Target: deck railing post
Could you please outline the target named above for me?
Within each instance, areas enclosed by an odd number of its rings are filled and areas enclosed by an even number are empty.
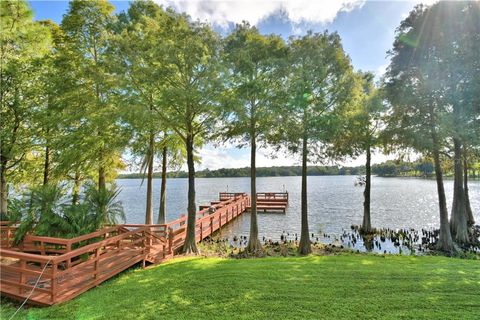
[[[67,244],[66,249],[67,253],[72,251],[71,250],[72,245],[70,241]],[[71,264],[71,257],[67,259],[66,263],[66,267],[69,268],[70,268]]]
[[[210,216],[210,235],[212,235],[214,231],[213,230],[213,218],[214,217]]]
[[[8,226],[7,228],[7,236],[6,247],[9,248],[10,248],[11,244],[10,246],[11,240],[11,230]]]
[[[201,220],[200,223],[200,241],[204,240],[203,239],[203,220]]]
[[[95,256],[94,260],[95,258],[94,267],[94,279],[97,279],[98,277],[98,268],[99,252],[99,248],[96,248],[95,251]]]
[[[52,267],[51,286],[51,299],[52,303],[54,303],[56,299],[57,281],[57,263],[55,262],[53,262]]]
[[[25,284],[26,280],[25,274],[23,271],[25,268],[26,270],[26,261],[23,259],[21,259],[20,262],[20,279],[19,294],[22,294],[23,290],[23,285]]]
[[[173,230],[170,226],[168,229],[168,235],[169,251],[168,249],[170,255],[171,254],[173,253]]]
[[[142,255],[143,255],[142,266],[144,269],[146,266],[146,260],[147,256],[150,252],[151,237],[151,233],[149,232],[147,235],[147,229],[144,229],[142,233],[143,238],[143,242]],[[150,232],[151,230],[151,228],[147,227]]]
[[[152,227],[149,227],[149,234],[147,235],[148,239],[148,242],[149,248],[151,247],[153,243],[153,239],[152,235],[153,231],[152,232]]]

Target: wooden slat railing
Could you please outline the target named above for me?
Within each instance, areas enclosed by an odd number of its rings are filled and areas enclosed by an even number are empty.
[[[52,237],[37,236],[31,235],[26,235],[19,247],[20,250],[26,252],[37,252],[44,255],[47,254],[61,254],[69,252],[73,249],[86,245],[92,242],[111,237],[117,235],[123,231],[118,226],[113,226],[104,228],[95,232],[73,238],[67,239]]]
[[[3,248],[9,248],[13,247],[13,241],[15,232],[17,228],[17,227],[16,223],[8,221],[0,221],[0,247]]]
[[[236,198],[240,196],[246,196],[246,193],[240,193],[224,192],[220,192],[219,195],[219,200],[222,201],[233,198]]]
[[[145,259],[148,252],[147,227],[142,227],[134,230],[116,235],[105,239],[70,251],[59,255],[44,255],[27,253],[4,249],[0,249],[0,255],[4,261],[10,261],[9,265],[2,263],[2,274],[0,280],[2,287],[2,294],[18,297],[26,297],[34,287],[37,278],[42,275],[39,280],[40,286],[35,288],[31,298],[34,302],[47,305],[70,299],[129,267]],[[103,232],[93,233],[97,235]]]
[[[32,290],[38,278],[39,283],[30,298],[29,303],[48,305],[68,300],[93,287],[137,263],[149,261],[155,263],[172,256],[184,245],[188,217],[183,216],[166,224],[145,225],[127,224],[108,227],[93,233],[70,239],[63,239],[28,235],[22,246],[34,253],[20,252],[9,247],[0,248],[1,265],[2,269],[0,276],[1,290],[2,294],[18,299],[24,299]],[[197,242],[209,237],[223,226],[245,211],[250,204],[250,198],[245,194],[234,194],[234,196],[214,205],[216,211],[212,213],[207,209],[198,212],[195,229]]]
[[[262,193],[257,193],[257,201],[260,200],[265,200],[272,201],[279,200],[283,202],[284,201],[288,202],[288,192],[260,192]]]

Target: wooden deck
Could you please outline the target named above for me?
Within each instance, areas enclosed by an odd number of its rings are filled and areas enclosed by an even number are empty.
[[[127,224],[111,226],[93,233],[70,239],[65,239],[27,235],[19,247],[12,244],[16,228],[3,222],[0,225],[0,290],[2,295],[22,301],[31,294],[28,303],[45,306],[69,300],[136,264],[146,265],[160,263],[174,256],[182,247],[186,238],[187,216],[183,216],[166,224],[145,225],[141,224]],[[213,201],[208,205],[201,206],[196,219],[196,242],[201,241],[250,208],[250,197],[244,193],[220,193],[218,201]],[[288,193],[257,193],[258,210],[273,211],[285,211],[288,204]]]
[[[27,303],[46,306],[66,301],[73,298],[139,262],[143,265],[159,263],[174,256],[182,247],[185,241],[187,217],[183,214],[180,218],[166,224],[148,225],[125,224],[109,227],[87,235],[71,239],[63,239],[46,237],[26,236],[22,244],[17,247],[13,246],[12,238],[16,227],[0,225],[1,246],[0,251],[0,271],[1,295],[23,301],[35,288]],[[196,227],[196,242],[201,241],[244,212],[250,204],[250,197],[243,193],[225,197],[220,196],[220,201],[209,206],[215,206],[215,213],[208,208],[200,210],[197,214]]]
[[[288,206],[288,193],[286,192],[279,193],[275,193],[269,192],[271,193],[257,193],[257,212],[278,212],[285,213]],[[252,208],[248,205],[247,209],[249,212]]]

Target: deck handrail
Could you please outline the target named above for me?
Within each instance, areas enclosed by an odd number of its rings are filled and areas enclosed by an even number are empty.
[[[276,199],[277,198],[284,199],[288,199],[288,192],[259,192],[256,194],[258,199],[259,197],[264,198],[272,198]]]
[[[23,252],[16,250],[12,250],[8,249],[0,248],[0,256],[4,257],[8,257],[18,259],[22,259],[35,262],[45,263],[51,260],[52,256],[48,255],[41,255]]]
[[[118,242],[118,241],[129,237],[130,235],[137,234],[140,232],[146,231],[146,227],[141,227],[134,230],[128,232],[122,233],[116,236],[111,237],[98,242],[93,243],[73,250],[69,252],[54,257],[53,260],[56,264],[57,263],[61,262],[73,257],[78,256],[93,250],[97,248],[106,246],[106,245]]]

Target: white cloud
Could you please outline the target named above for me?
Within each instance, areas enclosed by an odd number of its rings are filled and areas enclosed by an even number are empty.
[[[210,170],[214,170],[222,168],[235,168],[250,167],[250,149],[246,148],[238,150],[235,146],[219,147],[215,147],[211,145],[207,145],[199,151],[199,156],[201,159],[201,163],[196,166],[199,171],[207,168]],[[299,161],[293,157],[287,156],[281,152],[277,153],[272,159],[273,149],[258,149],[256,159],[257,167],[286,166],[299,165]],[[181,168],[186,171],[186,164]]]
[[[235,168],[244,167],[248,165],[249,161],[248,154],[242,155],[236,157],[232,155],[231,150],[229,153],[229,149],[221,148],[214,148],[210,146],[207,146],[200,150],[199,154],[201,162],[198,166],[198,170],[207,169],[213,170],[223,168]]]
[[[241,23],[244,19],[254,25],[256,25],[264,19],[274,14],[281,13],[289,20],[293,23],[298,24],[303,22],[308,23],[325,23],[333,21],[338,13],[343,11],[347,12],[364,5],[364,0],[271,0],[178,0],[154,0],[158,3],[166,7],[170,6],[178,11],[187,13],[194,19],[198,19],[202,21],[207,21],[213,24],[221,26],[226,26],[230,23]]]
[[[415,1],[416,4],[418,4],[431,5],[436,3],[440,1],[438,0],[418,0],[420,1]]]

